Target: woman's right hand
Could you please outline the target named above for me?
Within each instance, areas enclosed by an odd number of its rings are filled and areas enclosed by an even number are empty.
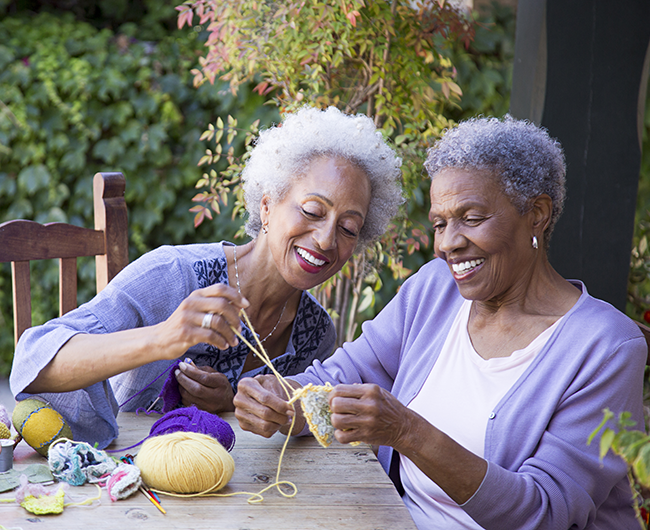
[[[296,423],[291,433],[296,434],[302,430],[305,424],[305,420],[299,407],[294,408],[288,404],[286,392],[274,375],[259,375],[253,378],[244,378],[239,381],[237,393],[234,398],[235,414],[242,429],[269,438],[276,432],[280,431],[286,434],[291,423],[292,416],[296,415]],[[286,380],[294,388],[300,388],[299,384],[294,381]]]
[[[240,310],[249,306],[249,302],[234,288],[225,284],[215,284],[192,292],[178,307],[168,319],[154,326],[159,350],[163,354],[165,359],[175,359],[182,355],[191,347],[199,343],[208,343],[220,349],[236,346],[239,341],[232,328],[241,333]],[[208,327],[202,327],[205,319]],[[212,318],[205,317],[212,312]]]

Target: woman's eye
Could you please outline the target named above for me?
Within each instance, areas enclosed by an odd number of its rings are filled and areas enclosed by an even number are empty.
[[[341,229],[346,236],[351,237],[358,237],[358,231],[348,228],[344,226],[341,226]]]
[[[302,208],[302,212],[307,216],[312,218],[316,218],[319,217],[319,214],[312,211],[310,211],[304,208]]]

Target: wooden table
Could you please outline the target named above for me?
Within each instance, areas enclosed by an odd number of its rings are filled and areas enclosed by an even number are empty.
[[[101,502],[88,507],[69,506],[59,515],[35,516],[15,503],[0,505],[0,524],[8,529],[112,529],[129,530],[137,525],[137,529],[284,530],[326,529],[383,530],[417,530],[408,511],[369,446],[344,446],[336,442],[328,448],[322,448],[311,436],[290,439],[283,461],[280,479],[293,482],[299,488],[295,498],[285,498],[274,489],[267,491],[261,504],[249,504],[246,496],[181,499],[164,496],[160,499],[168,514],[164,515],[140,493],[116,502],[111,502],[103,488]],[[221,493],[240,491],[257,492],[275,480],[278,459],[285,437],[279,434],[267,439],[241,430],[233,414],[224,414],[224,418],[233,426],[237,442],[231,453],[235,461],[235,474]],[[118,419],[121,429],[120,436],[109,449],[128,447],[146,436],[157,417],[122,413]],[[18,470],[32,463],[47,461],[22,442],[16,447],[14,468]],[[80,487],[69,487],[69,492],[78,500],[96,495],[96,486],[87,485]],[[15,492],[0,493],[0,499],[13,498]],[[137,447],[129,452],[136,453]]]

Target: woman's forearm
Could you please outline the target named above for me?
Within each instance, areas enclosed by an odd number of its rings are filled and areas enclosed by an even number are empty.
[[[394,447],[399,453],[412,461],[418,468],[441,488],[459,505],[468,501],[474,494],[481,484],[487,471],[487,462],[482,458],[469,451],[413,411],[409,411],[409,428]]]
[[[30,393],[53,392],[66,392],[84,388],[118,374],[157,360],[166,358],[165,353],[157,344],[155,326],[103,334],[92,334],[82,333],[75,335],[63,345],[54,357],[39,373],[24,391]]]

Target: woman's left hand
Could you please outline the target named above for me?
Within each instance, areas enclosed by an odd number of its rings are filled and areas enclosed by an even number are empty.
[[[234,411],[233,400],[234,395],[228,378],[222,373],[215,371],[212,367],[206,366],[199,367],[191,363],[181,361],[175,374],[178,382],[183,405],[188,406],[194,404],[200,409],[213,413]]]
[[[340,443],[347,443],[359,441],[374,445],[384,445],[398,447],[407,433],[408,419],[410,411],[390,393],[379,386],[374,384],[356,384],[354,385],[337,385],[330,394],[329,401],[332,414],[331,419],[332,425],[336,428],[335,437]]]

